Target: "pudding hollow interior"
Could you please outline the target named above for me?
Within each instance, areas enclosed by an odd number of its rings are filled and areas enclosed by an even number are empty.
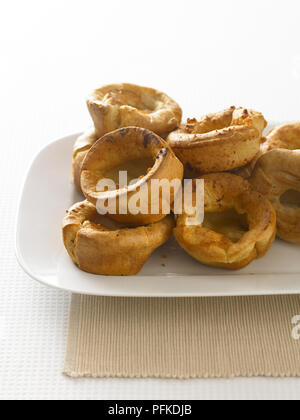
[[[94,163],[90,166],[90,170],[95,173],[95,187],[98,181],[105,178],[113,180],[117,184],[119,184],[119,171],[128,171],[128,182],[145,176],[155,165],[157,155],[161,149],[160,147],[150,148],[146,148],[138,143],[140,142],[133,142],[129,139],[121,144],[118,142],[106,144],[104,153],[101,147],[99,149]]]
[[[270,217],[270,211],[268,211],[269,203],[261,196],[257,192],[250,190],[240,191],[240,193],[230,201],[217,202],[215,206],[213,204],[210,209],[206,209],[205,214],[204,221],[201,227],[209,230],[217,234],[225,237],[234,244],[239,242],[241,243],[251,241],[255,242],[258,238],[260,233],[265,229],[267,218]]]
[[[151,214],[151,180],[171,180],[176,179],[183,180],[183,166],[171,150],[166,142],[157,135],[147,130],[136,127],[127,127],[108,134],[97,141],[87,154],[82,166],[81,179],[81,186],[85,196],[91,202],[96,205],[99,199],[116,197],[117,203],[117,214],[109,213],[109,216],[122,223],[133,225],[144,225],[161,219],[166,215],[161,213]],[[145,202],[148,200],[148,214],[142,215],[122,214],[119,208],[119,200],[125,196],[128,202],[137,191],[141,191],[141,200]],[[105,191],[99,189],[99,181],[106,179],[114,181],[114,190]],[[119,171],[128,171],[127,187],[119,184]],[[171,204],[177,191],[173,190],[170,196]],[[137,181],[128,186],[132,180]],[[147,189],[141,190],[146,185]],[[161,192],[158,199],[161,200]]]
[[[260,194],[252,189],[250,183],[238,176],[228,173],[212,174],[204,176],[205,186],[205,196],[204,200],[205,206],[204,220],[202,224],[193,226],[187,223],[187,214],[179,215],[174,233],[176,239],[185,250],[198,261],[206,265],[234,270],[243,268],[256,258],[264,256],[275,239],[276,233],[276,217],[275,212],[270,202]]]
[[[128,181],[146,176],[150,171],[154,172],[157,166],[159,155],[167,152],[165,145],[157,140],[158,137],[150,133],[138,130],[132,129],[130,134],[126,136],[122,136],[122,130],[107,135],[100,139],[94,147],[90,151],[86,157],[83,166],[83,173],[82,178],[89,181],[89,186],[93,191],[97,192],[97,184],[102,179],[111,179],[118,185],[120,171],[128,171],[129,177]]]
[[[202,226],[217,233],[219,233],[225,236],[233,242],[235,243],[239,241],[249,229],[249,226],[247,214],[243,213],[238,213],[235,209],[232,209],[221,212],[206,212],[204,220]]]

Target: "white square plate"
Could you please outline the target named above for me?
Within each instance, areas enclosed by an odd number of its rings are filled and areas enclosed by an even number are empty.
[[[29,171],[21,197],[17,223],[16,242],[16,250],[18,261],[28,275],[46,285],[75,293],[94,295],[119,296],[148,296],[152,297],[199,296],[227,296],[281,294],[300,294],[300,271],[299,246],[290,244],[277,240],[265,257],[255,261],[245,269],[235,272],[230,272],[203,266],[193,259],[178,246],[173,238],[154,253],[138,276],[128,277],[112,277],[92,275],[81,271],[72,263],[62,243],[61,226],[66,209],[83,198],[76,190],[71,181],[71,160],[73,144],[78,135],[73,135],[52,143],[42,150],[34,161]]]

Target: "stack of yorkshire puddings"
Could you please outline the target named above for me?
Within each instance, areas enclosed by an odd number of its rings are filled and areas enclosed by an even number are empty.
[[[227,269],[241,269],[257,258],[263,257],[271,246],[277,234],[281,239],[296,244],[300,244],[300,123],[288,124],[274,129],[264,139],[263,132],[267,124],[262,114],[256,111],[233,107],[224,111],[205,116],[198,120],[189,118],[186,124],[181,124],[182,111],[178,104],[165,94],[152,89],[129,84],[105,86],[94,91],[86,102],[95,126],[76,140],[73,156],[73,175],[76,188],[84,194],[86,200],[76,204],[68,210],[63,222],[63,237],[65,246],[71,258],[80,269],[94,274],[111,275],[133,275],[139,272],[154,250],[166,242],[173,233],[180,246],[202,264]],[[162,203],[163,199],[161,189],[157,197],[156,211],[153,212],[153,191],[150,186],[152,182],[181,180],[172,190],[168,201],[172,204],[184,178],[193,179],[194,187],[197,179],[204,179],[204,204],[205,216],[202,224],[188,224],[189,215],[185,213],[184,206],[181,214],[165,214]],[[139,190],[139,208],[144,202],[144,211],[131,212],[128,204]],[[99,202],[108,209],[107,202],[115,202],[115,208],[104,215],[99,209]],[[111,180],[114,186],[100,189],[99,184],[105,180]],[[126,184],[119,185],[120,173],[126,172],[127,176]]]

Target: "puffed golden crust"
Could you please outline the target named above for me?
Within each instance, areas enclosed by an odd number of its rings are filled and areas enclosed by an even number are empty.
[[[165,217],[162,207],[162,191],[160,191],[159,198],[159,211],[156,215],[151,213],[151,184],[152,180],[178,180],[179,184],[183,177],[183,166],[177,158],[169,146],[164,140],[154,133],[144,129],[136,127],[129,127],[117,130],[106,135],[97,141],[88,152],[82,165],[81,178],[81,188],[86,198],[96,206],[99,199],[115,198],[117,203],[117,214],[108,213],[111,218],[121,223],[133,226],[144,225],[158,221]],[[147,168],[144,173],[140,174],[138,181],[128,187],[106,192],[101,192],[97,191],[97,185],[100,180],[108,177],[109,170],[124,165],[128,162],[145,159],[151,159],[151,167]],[[149,205],[147,214],[137,213],[139,214],[132,215],[127,207],[127,214],[123,214],[119,209],[119,202],[126,197],[127,202],[135,195],[138,188],[142,188],[146,183],[148,187],[148,195],[142,197],[140,202],[145,202],[147,197]],[[174,197],[181,186],[171,192],[170,202],[173,203]]]
[[[271,204],[264,196],[253,190],[249,182],[235,175],[228,173],[219,173],[202,176],[205,182],[205,213],[221,213],[233,209],[239,214],[246,214],[250,231],[245,232],[238,242],[233,242],[226,236],[202,226],[188,226],[186,220],[188,216],[185,214],[179,216],[177,220],[177,225],[174,231],[175,238],[178,242],[190,255],[203,264],[210,266],[234,270],[240,269],[246,266],[257,258],[263,257],[269,249],[275,238],[276,234],[276,214]]]
[[[131,84],[112,84],[93,91],[87,100],[87,104],[89,111],[94,123],[97,135],[100,137],[107,133],[123,127],[134,126],[145,128],[159,134],[169,133],[180,125],[182,117],[182,111],[178,104],[167,95],[154,89],[139,86]]]
[[[284,149],[293,150],[300,149],[300,122],[296,122],[282,125],[273,129],[264,137],[261,145],[260,150],[256,157],[247,165],[234,171],[235,174],[240,176],[248,180],[252,174],[256,164],[258,160],[262,155],[271,150],[279,148]]]
[[[83,135],[79,136],[74,145],[73,150],[72,168],[73,174],[73,180],[76,187],[79,192],[81,192],[80,180],[80,176],[82,164],[85,157],[87,153],[98,138],[94,129],[95,128],[90,128],[92,129],[87,130]]]
[[[295,150],[300,149],[300,122],[296,122],[294,123],[284,124],[284,125],[277,127],[272,130],[267,134],[265,143],[262,146],[262,150],[264,153],[277,148],[282,149]]]
[[[175,153],[184,164],[188,170],[203,174],[215,172],[222,172],[245,166],[252,161],[259,151],[261,141],[262,133],[267,124],[262,114],[255,111],[242,108],[231,107],[230,109],[214,114],[210,114],[200,119],[200,121],[190,119],[187,124],[183,124],[179,129],[174,131],[168,136],[167,140]]]
[[[159,222],[147,226],[135,228],[123,228],[109,220],[109,227],[93,222],[97,216],[97,211],[94,205],[86,201],[76,204],[68,211],[63,221],[63,238],[65,246],[74,263],[82,270],[94,274],[118,276],[119,275],[134,275],[139,273],[145,263],[154,251],[156,249],[167,241],[171,235],[175,223],[172,217],[168,216]],[[102,216],[103,220],[108,219]]]
[[[281,197],[288,191],[294,191],[300,193],[300,150],[296,150],[274,149],[264,154],[258,161],[251,177],[250,181],[255,189],[266,196],[270,200],[274,207],[277,215],[277,232],[279,237],[284,240],[293,243],[300,244],[300,202],[293,204],[283,203]]]

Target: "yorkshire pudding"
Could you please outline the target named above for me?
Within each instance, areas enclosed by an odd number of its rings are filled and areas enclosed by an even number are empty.
[[[172,217],[168,216],[161,221],[144,227],[132,228],[127,228],[118,224],[105,216],[100,216],[97,212],[95,206],[85,200],[84,202],[75,204],[70,210],[68,210],[63,222],[63,238],[65,246],[74,263],[82,270],[93,274],[112,275],[134,275],[139,272],[154,250],[166,242],[172,234],[172,230],[174,226],[174,221]]]
[[[205,116],[198,121],[195,119],[190,119],[178,129],[169,134],[167,140],[175,153],[188,169],[202,174],[227,171],[244,166],[250,162],[256,156],[259,151],[262,133],[267,124],[262,114],[255,111],[239,108],[231,107],[231,108],[221,112]]]
[[[112,84],[93,91],[87,101],[89,111],[94,123],[97,135],[100,137],[107,133],[123,127],[134,126],[145,128],[150,130],[160,135],[168,133],[178,127],[181,122],[182,115],[182,111],[178,104],[167,95],[156,90],[131,84]]]
[[[159,182],[164,180],[177,181],[175,187],[170,191],[169,206],[173,203],[175,195],[181,187],[181,181],[183,177],[183,166],[165,141],[152,132],[141,128],[133,127],[127,127],[108,134],[97,141],[88,152],[82,165],[81,178],[81,188],[86,198],[99,208],[99,202],[106,203],[110,200],[116,202],[115,211],[108,210],[107,214],[113,219],[124,224],[134,226],[149,224],[163,219],[167,213],[164,212],[163,204],[165,200],[161,188],[156,190],[157,194],[152,194],[153,181]],[[143,205],[145,209],[133,213],[130,208],[130,200],[137,196],[139,191],[139,206]],[[114,181],[115,187],[105,191],[99,187],[99,182],[106,179]],[[128,179],[125,185],[119,184],[120,171],[126,171]]]
[[[72,161],[73,177],[74,183],[79,192],[81,192],[80,179],[80,175],[81,171],[82,163],[88,151],[96,141],[98,137],[95,132],[94,128],[87,131],[77,139],[74,145],[73,150],[73,163]]]
[[[256,164],[259,158],[265,153],[269,151],[277,148],[282,149],[295,150],[300,149],[300,122],[296,122],[282,125],[273,129],[264,137],[261,145],[260,150],[256,157],[247,165],[234,171],[235,174],[241,176],[246,179],[249,179],[252,174]]]
[[[255,189],[264,195],[270,200],[274,207],[277,215],[277,232],[279,237],[284,240],[293,243],[300,244],[300,150],[273,149],[263,155],[258,161],[250,180]]]
[[[282,149],[295,150],[300,149],[300,122],[291,123],[282,125],[272,130],[267,134],[266,139],[262,147],[262,151],[265,153],[273,149]]]
[[[177,218],[177,225],[174,231],[175,238],[182,247],[194,258],[205,265],[233,270],[245,267],[256,258],[264,256],[275,239],[276,233],[276,216],[273,207],[265,197],[253,190],[248,181],[229,173],[219,173],[203,176],[205,183],[205,192],[204,196],[205,210],[204,222],[197,226],[191,226],[187,224],[187,217],[185,213]]]

